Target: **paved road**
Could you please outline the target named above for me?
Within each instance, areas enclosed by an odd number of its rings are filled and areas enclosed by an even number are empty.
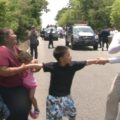
[[[75,74],[74,80],[71,91],[73,97],[76,103],[77,109],[77,120],[103,120],[104,116],[105,110],[106,97],[110,87],[115,75],[119,72],[120,65],[118,64],[110,65],[112,64],[108,64],[104,65],[93,65],[87,66],[83,69]],[[38,101],[41,112],[40,117],[36,120],[45,120],[46,98],[48,92],[49,82],[49,73],[44,73],[41,69],[41,71],[35,74],[36,79],[37,77],[38,83],[38,87],[36,92],[36,96]],[[106,52],[108,51],[101,51],[100,49],[97,51],[93,51],[91,48],[87,49],[70,50],[73,58],[73,60],[83,60],[91,58],[102,57],[107,57],[110,55]],[[53,49],[48,49],[48,41],[45,41],[40,39],[39,52],[39,62],[44,62],[55,61],[55,60],[52,55]],[[62,39],[59,40],[54,42],[55,46],[60,45],[64,45],[64,40]],[[67,120],[66,118],[63,120]],[[32,120],[31,117],[30,120]]]

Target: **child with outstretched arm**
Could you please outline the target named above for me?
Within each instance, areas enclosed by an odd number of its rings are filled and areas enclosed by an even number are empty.
[[[56,62],[43,63],[42,67],[44,72],[50,72],[51,75],[50,78],[49,95],[47,96],[46,107],[46,120],[61,120],[63,116],[67,116],[69,120],[76,120],[76,108],[73,98],[72,100],[71,91],[71,87],[75,73],[76,73],[76,71],[80,70],[86,66],[88,65],[95,64],[101,64],[103,63],[98,63],[98,59],[90,59],[83,61],[72,61],[72,58],[70,54],[69,48],[65,46],[58,46],[54,49],[53,54],[54,58],[58,61]]]

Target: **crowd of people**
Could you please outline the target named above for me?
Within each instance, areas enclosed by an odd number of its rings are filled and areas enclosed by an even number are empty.
[[[28,53],[20,49],[16,44],[17,43],[16,39],[16,35],[12,29],[4,28],[0,28],[0,119],[4,120],[28,120],[28,116],[31,115],[31,117],[35,119],[39,116],[40,110],[37,104],[37,101],[34,95],[35,94],[35,90],[37,86],[37,81],[33,76],[33,72],[39,72],[42,68],[44,72],[48,72],[51,74],[50,79],[50,83],[48,95],[46,101],[46,120],[62,120],[62,116],[67,116],[69,120],[76,120],[76,108],[75,103],[71,95],[71,88],[73,79],[76,72],[82,69],[87,66],[94,64],[102,64],[111,63],[111,64],[120,62],[120,56],[108,58],[101,58],[90,59],[82,61],[72,61],[72,59],[69,48],[65,46],[58,46],[54,48],[53,52],[53,56],[56,60],[56,62],[39,63],[37,59],[38,55],[37,50],[36,51],[38,45],[37,40],[37,34],[34,27],[33,27],[30,34],[29,39],[30,39],[31,55]],[[120,74],[118,74],[112,87],[107,99],[106,107],[105,120],[116,120],[117,115],[118,111],[120,96],[120,85],[119,87],[120,79]],[[120,31],[113,36],[113,39],[108,49],[109,53],[116,53],[120,51]],[[33,57],[33,50],[35,50],[35,57]],[[32,112],[32,105],[34,109]]]

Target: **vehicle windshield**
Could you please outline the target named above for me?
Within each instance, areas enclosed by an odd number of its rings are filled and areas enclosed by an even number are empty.
[[[94,33],[94,31],[89,27],[76,27],[78,28],[74,28],[74,31],[75,33],[86,32]]]

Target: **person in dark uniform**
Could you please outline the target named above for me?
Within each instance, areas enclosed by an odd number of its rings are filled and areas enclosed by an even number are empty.
[[[103,52],[104,48],[104,44],[106,44],[106,48],[108,51],[109,44],[108,37],[110,34],[108,30],[106,29],[104,29],[101,33],[101,37],[102,47],[101,45],[102,49]]]
[[[98,37],[100,49],[102,46],[102,42],[101,44],[102,39],[101,34],[101,30],[98,31]]]
[[[53,41],[53,29],[50,30],[48,41],[49,40],[48,47],[49,49],[51,44],[52,48],[54,48]]]

